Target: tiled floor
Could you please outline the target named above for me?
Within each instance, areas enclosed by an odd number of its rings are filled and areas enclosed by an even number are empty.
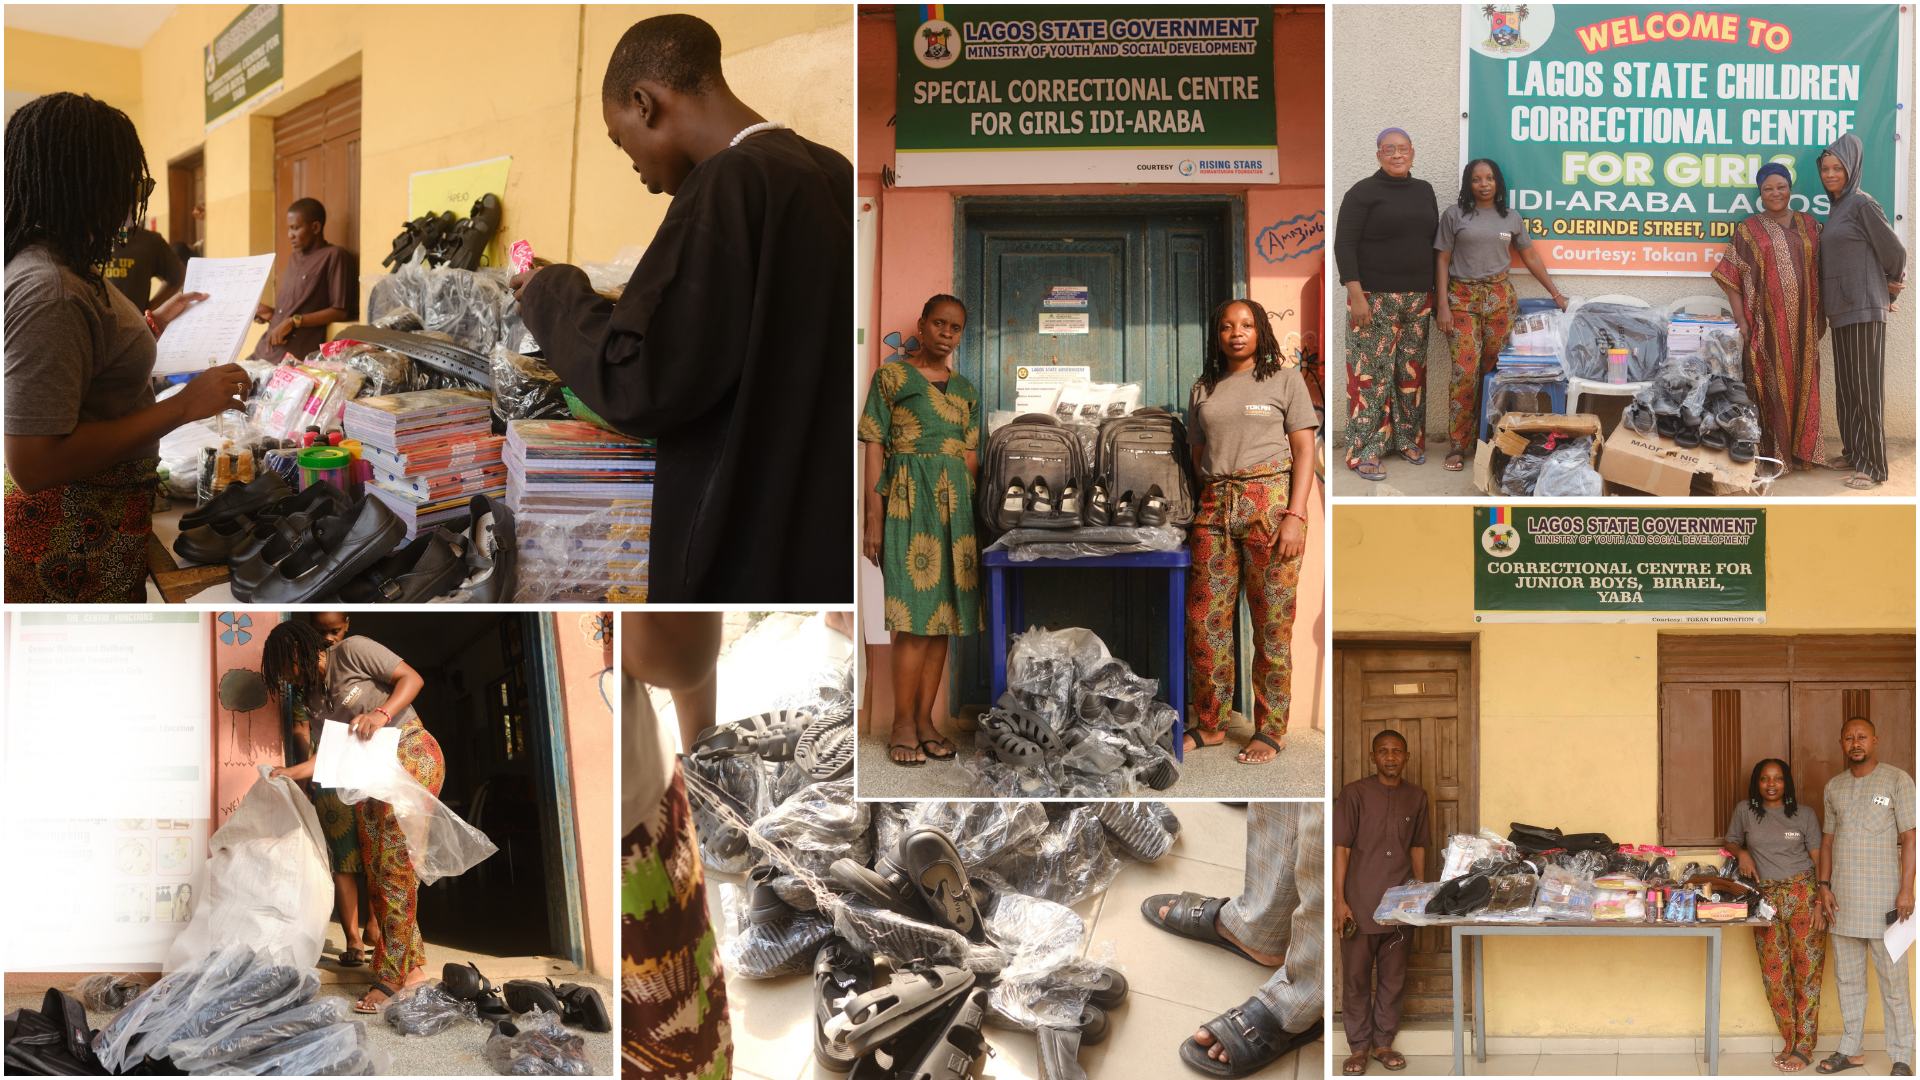
[[[1113,1012],[1111,1033],[1103,1044],[1081,1050],[1080,1061],[1091,1080],[1158,1080],[1197,1075],[1178,1060],[1178,1047],[1201,1023],[1247,999],[1269,972],[1222,950],[1173,937],[1149,925],[1139,913],[1141,899],[1154,893],[1192,890],[1211,895],[1234,895],[1242,885],[1246,811],[1219,803],[1169,803],[1182,820],[1182,833],[1171,853],[1154,864],[1128,863],[1105,894],[1076,908],[1089,925],[1088,938],[1095,948],[1110,941],[1115,962],[1128,976],[1132,988],[1127,1002]],[[729,979],[728,990],[735,1051],[735,1076],[751,1080],[838,1080],[839,1075],[820,1068],[812,1058],[810,979],[804,975],[767,980]],[[998,1080],[1038,1080],[1035,1038],[1029,1033],[988,1028],[987,1041],[993,1052],[979,1067],[979,1076]],[[1325,1042],[1318,1041],[1257,1074],[1263,1080],[1307,1080],[1325,1075]],[[709,905],[719,917],[719,882],[738,878],[709,874]]]
[[[1484,1064],[1467,1057],[1467,1075],[1488,1076],[1708,1076],[1705,1054],[1607,1054],[1603,1055],[1545,1054],[1541,1055],[1490,1055]],[[1772,1065],[1770,1053],[1723,1053],[1719,1060],[1719,1075],[1782,1076]],[[1408,1066],[1402,1075],[1450,1075],[1452,1068],[1451,1056],[1408,1056]],[[1887,1076],[1892,1063],[1884,1051],[1868,1051],[1865,1069],[1845,1075]],[[1377,1064],[1368,1071],[1371,1076],[1385,1075]],[[1807,1076],[1817,1075],[1811,1068],[1802,1072]]]

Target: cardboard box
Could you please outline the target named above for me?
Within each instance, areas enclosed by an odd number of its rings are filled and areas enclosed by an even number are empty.
[[[1685,496],[1692,493],[1749,494],[1755,491],[1756,471],[1755,462],[1735,463],[1724,450],[1716,451],[1705,447],[1683,448],[1667,437],[1642,435],[1623,424],[1606,440],[1606,453],[1598,469],[1605,480],[1657,496]],[[1696,486],[1696,475],[1702,479]]]
[[[1536,433],[1559,431],[1574,437],[1593,436],[1591,458],[1598,469],[1602,454],[1602,434],[1600,419],[1592,414],[1571,414],[1507,413],[1497,422],[1489,440],[1478,443],[1474,466],[1474,485],[1483,494],[1500,494],[1494,490],[1494,482],[1511,454],[1502,448],[1503,437],[1507,445],[1524,450],[1527,438]]]

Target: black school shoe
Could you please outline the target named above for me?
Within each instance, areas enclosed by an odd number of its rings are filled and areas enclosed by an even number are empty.
[[[480,1017],[487,1022],[510,1021],[512,1012],[490,980],[482,974],[471,961],[464,965],[448,963],[443,966],[442,989],[455,999],[473,1002]]]
[[[254,524],[254,520],[245,514],[240,514],[214,521],[181,532],[173,545],[173,551],[179,559],[188,564],[219,565],[228,563],[236,547],[250,537]]]
[[[242,514],[251,514],[267,505],[292,494],[284,478],[272,470],[268,470],[246,484],[231,484],[212,500],[183,514],[179,524],[182,533],[218,521],[228,521]]]
[[[561,983],[557,990],[563,1010],[562,1015],[564,1022],[595,1032],[611,1032],[610,1015],[598,990],[592,987],[571,983]]]
[[[325,599],[390,552],[405,536],[405,524],[382,503],[369,495],[338,517],[321,518],[312,524],[301,547],[283,561],[252,590],[252,601],[265,604],[297,603]]]
[[[557,990],[549,980],[510,979],[501,988],[501,994],[504,998],[507,1006],[514,1014],[523,1014],[539,1009],[558,1016],[562,1015],[563,1008]]]
[[[344,602],[353,604],[420,603],[452,592],[466,575],[465,551],[468,541],[444,526],[439,526],[377,562],[360,575],[339,588],[339,597]]]

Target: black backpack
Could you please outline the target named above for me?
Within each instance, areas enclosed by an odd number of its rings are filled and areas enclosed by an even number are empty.
[[[1181,527],[1190,525],[1198,512],[1191,454],[1184,425],[1177,416],[1161,408],[1150,407],[1101,422],[1098,439],[1097,482],[1106,489],[1108,506],[1116,507],[1125,493],[1132,490],[1138,507],[1152,486],[1159,486],[1168,503],[1168,524]]]
[[[1056,498],[1070,484],[1088,473],[1080,442],[1071,429],[1050,414],[1029,412],[992,431],[984,449],[976,495],[977,518],[985,539],[990,542],[1019,524],[1014,516],[1003,511],[1007,490],[1015,481],[1029,488],[1036,476],[1043,477]]]
[[[1492,895],[1493,887],[1489,876],[1484,873],[1470,873],[1449,880],[1443,883],[1426,905],[1425,913],[1429,915],[1450,916],[1464,916],[1486,906]]]

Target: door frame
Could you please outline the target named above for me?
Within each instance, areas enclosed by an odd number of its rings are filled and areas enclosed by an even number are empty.
[[[193,171],[205,167],[205,146],[204,142],[166,162],[168,188],[168,221],[166,237],[169,244],[186,240],[193,203]]]
[[[536,762],[551,785],[542,806],[550,948],[584,971],[587,965],[580,870],[567,726],[552,611],[527,611],[521,617],[529,708],[537,714],[544,737],[535,739]]]

